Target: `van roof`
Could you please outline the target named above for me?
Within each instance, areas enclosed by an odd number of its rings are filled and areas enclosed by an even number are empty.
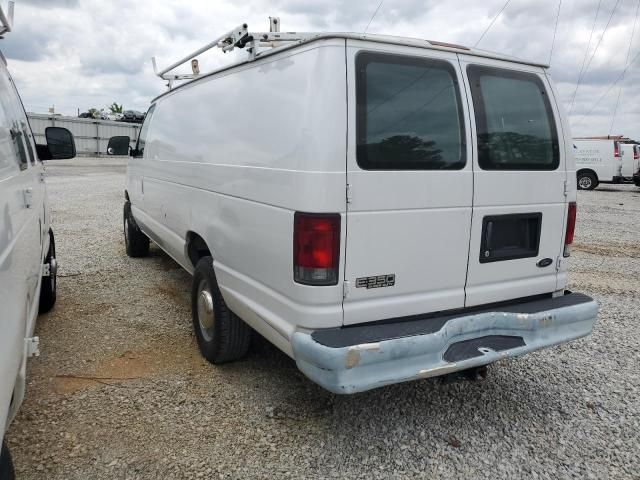
[[[494,59],[544,68],[548,68],[549,65],[481,49],[472,48],[456,44],[444,42],[407,37],[377,34],[366,34],[347,32],[342,33],[321,33],[307,41],[330,38],[341,38],[374,42],[379,43],[398,45],[435,50],[454,51],[457,53]]]
[[[172,92],[201,79],[254,61],[284,51],[317,41],[338,38],[393,45],[406,46],[431,50],[448,51],[468,55],[498,60],[548,69],[549,65],[493,52],[450,43],[406,37],[376,34],[368,34],[348,32],[327,32],[325,33],[299,33],[302,39],[294,41],[269,49],[263,50],[256,54],[255,60],[250,58],[229,64],[204,74],[192,80],[187,81],[154,98],[151,103]]]

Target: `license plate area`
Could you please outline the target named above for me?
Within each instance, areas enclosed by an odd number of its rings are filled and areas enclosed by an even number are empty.
[[[487,216],[483,218],[482,237],[479,259],[480,263],[486,263],[511,260],[525,258],[536,257],[539,252],[540,237],[541,231],[542,213],[537,213],[514,214]]]

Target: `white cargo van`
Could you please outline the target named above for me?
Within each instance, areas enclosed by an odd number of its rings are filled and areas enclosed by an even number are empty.
[[[634,174],[637,170],[638,160],[638,154],[637,145],[629,143],[622,143],[620,146],[620,151],[622,160],[622,164],[621,175],[622,179],[626,181],[631,180]]]
[[[609,139],[593,138],[595,139],[573,139],[573,144],[575,159],[578,189],[591,190],[597,187],[599,183],[621,183],[623,175],[623,166],[621,150],[622,143],[616,140]]]
[[[249,52],[247,60],[196,78],[153,100],[128,166],[124,211],[125,248],[130,256],[146,256],[150,238],[193,275],[192,298],[193,325],[201,353],[214,364],[234,360],[246,354],[252,328],[290,356],[310,379],[335,393],[352,393],[399,382],[459,372],[480,373],[490,363],[589,335],[597,316],[597,303],[587,296],[566,291],[567,264],[576,216],[576,181],[569,127],[544,66],[489,53],[430,41],[372,35],[250,33],[244,24],[212,44],[227,50],[244,46]],[[191,76],[161,74],[170,81]]]
[[[8,425],[15,415],[23,399],[25,390],[27,358],[37,352],[38,340],[33,334],[37,314],[51,310],[56,300],[56,254],[45,181],[45,172],[42,159],[71,158],[76,154],[72,136],[67,129],[52,127],[46,130],[47,145],[36,145],[23,107],[7,68],[5,58],[0,52],[0,438],[3,438]],[[13,479],[13,469],[9,452],[3,441],[0,456],[0,479]],[[0,6],[0,35],[6,35],[11,30],[12,7],[11,3],[7,16]]]
[[[634,148],[634,158],[636,159],[634,162],[634,168],[633,181],[636,186],[640,187],[640,145],[635,145]]]

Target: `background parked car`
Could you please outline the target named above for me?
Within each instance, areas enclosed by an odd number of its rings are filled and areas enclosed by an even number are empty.
[[[132,110],[127,110],[123,112],[123,116],[122,121],[126,122],[135,123],[142,123],[145,117],[145,114],[141,112]]]

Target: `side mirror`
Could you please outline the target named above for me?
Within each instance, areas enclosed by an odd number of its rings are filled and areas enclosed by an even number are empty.
[[[107,150],[107,155],[128,155],[130,148],[130,136],[115,136],[110,138],[108,143]]]
[[[76,149],[73,134],[68,129],[59,127],[47,127],[45,130],[45,136],[47,144],[47,149],[49,154],[47,159],[70,159],[76,157]]]

